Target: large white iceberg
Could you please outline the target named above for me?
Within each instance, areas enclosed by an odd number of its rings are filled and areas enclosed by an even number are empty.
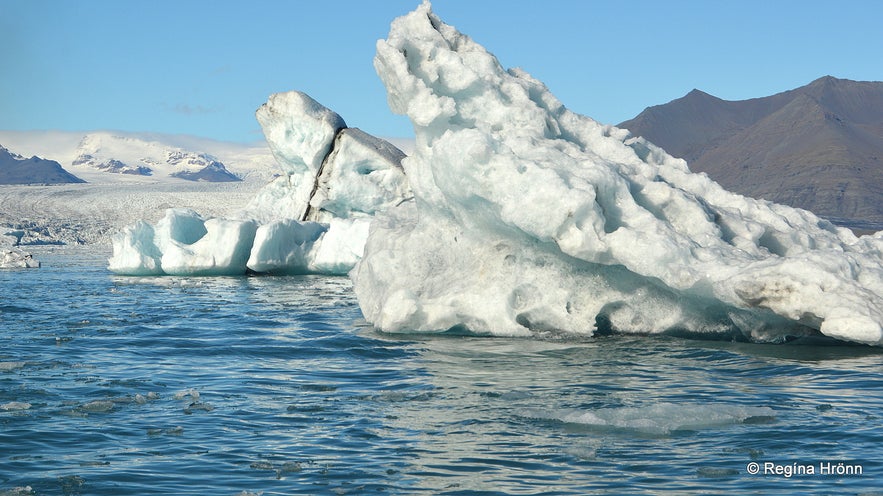
[[[384,331],[441,331],[456,329],[503,335],[523,335],[547,331],[591,334],[597,331],[718,333],[763,341],[780,341],[792,336],[819,334],[860,343],[883,345],[883,233],[859,238],[809,212],[729,193],[703,174],[691,174],[685,163],[642,139],[569,111],[538,81],[520,69],[505,70],[491,53],[456,29],[441,22],[426,1],[413,12],[394,21],[388,39],[378,41],[375,68],[386,86],[391,109],[412,119],[416,135],[415,152],[402,162],[415,198],[377,216],[372,226],[363,258],[352,274],[364,317]]]
[[[375,213],[398,204],[410,196],[410,189],[400,164],[404,154],[389,143],[347,126],[341,117],[303,93],[294,91],[272,95],[256,113],[270,148],[281,168],[279,177],[262,189],[242,212],[230,219],[205,218],[191,209],[170,209],[155,226],[143,221],[126,228],[112,238],[114,252],[108,268],[119,275],[235,275],[249,272],[283,274],[317,273],[324,274],[346,274],[360,259],[368,233],[368,226]]]

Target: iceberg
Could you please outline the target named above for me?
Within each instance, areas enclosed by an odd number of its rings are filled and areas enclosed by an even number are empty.
[[[386,87],[390,109],[411,118],[416,134],[415,151],[401,162],[413,197],[379,213],[371,225],[363,256],[351,274],[362,313],[376,328],[390,332],[463,330],[494,335],[530,335],[538,333],[707,333],[764,342],[780,342],[795,337],[819,335],[870,345],[883,345],[883,232],[861,238],[806,211],[732,194],[702,174],[690,173],[686,163],[639,137],[568,110],[542,83],[520,69],[504,69],[492,53],[436,16],[427,0],[414,11],[393,21],[388,38],[378,41],[374,66]]]
[[[41,264],[39,261],[35,260],[31,254],[20,250],[0,248],[0,269],[13,268],[40,268]]]
[[[316,274],[345,275],[353,268],[361,256],[368,233],[369,219],[332,219],[329,223],[305,222],[289,219],[267,223],[258,227],[247,264],[248,269],[256,273],[273,274]]]
[[[42,265],[38,260],[34,259],[32,255],[17,248],[20,244],[21,240],[25,233],[20,230],[9,230],[0,234],[0,269],[9,268],[38,268]]]
[[[167,209],[165,216],[154,226],[142,220],[124,230],[112,238],[114,254],[109,261],[109,270],[119,274],[144,276],[153,275],[240,275],[246,273],[246,266],[258,225],[253,220],[238,220],[215,218],[205,219],[194,210],[181,208]]]
[[[291,91],[273,95],[255,112],[270,148],[283,173],[257,194],[246,209],[251,215],[264,220],[295,219],[301,221],[328,222],[333,219],[366,218],[407,198],[411,193],[401,165],[404,153],[390,143],[370,135],[357,128],[348,128],[343,118],[302,92]]]
[[[257,193],[244,210],[231,219],[203,218],[197,211],[171,208],[155,226],[142,220],[124,229],[112,238],[113,254],[109,261],[109,270],[121,275],[238,275],[250,272],[276,274],[301,274],[308,273],[346,275],[361,257],[368,234],[368,225],[376,213],[410,198],[410,188],[401,166],[404,154],[391,144],[355,128],[348,128],[340,116],[303,93],[292,91],[273,95],[255,112],[269,146],[281,169],[281,174]]]

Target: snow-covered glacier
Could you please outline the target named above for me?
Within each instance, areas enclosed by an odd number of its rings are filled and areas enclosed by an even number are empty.
[[[391,144],[354,128],[348,128],[340,116],[303,93],[293,91],[273,95],[255,113],[280,169],[278,177],[261,189],[244,210],[229,218],[205,218],[193,209],[170,208],[156,225],[141,220],[112,238],[114,252],[108,268],[115,273],[129,275],[236,275],[248,272],[280,274],[302,273],[345,274],[360,260],[368,233],[368,226],[376,212],[400,203],[410,196],[410,189],[400,163],[404,154]]]
[[[476,42],[440,20],[426,1],[413,12],[393,21],[388,39],[378,41],[375,66],[387,89],[390,108],[411,118],[416,134],[415,152],[402,162],[414,199],[384,211],[373,221],[362,260],[351,274],[363,314],[375,327],[389,332],[462,330],[501,335],[524,335],[547,332],[708,333],[773,342],[820,333],[840,340],[883,345],[883,232],[861,238],[806,211],[731,194],[703,174],[692,174],[684,161],[627,132],[569,111],[542,83],[520,69],[504,69],[495,57]]]

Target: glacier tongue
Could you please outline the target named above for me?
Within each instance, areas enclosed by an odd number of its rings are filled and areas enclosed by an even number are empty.
[[[375,66],[387,89],[390,108],[411,118],[416,132],[416,151],[402,162],[415,198],[385,212],[373,222],[363,258],[352,274],[365,318],[385,331],[442,331],[458,327],[481,333],[515,335],[546,331],[592,333],[597,331],[723,333],[759,341],[781,341],[794,336],[821,334],[861,343],[883,345],[883,233],[859,238],[805,211],[747,198],[726,191],[703,174],[691,174],[685,163],[642,139],[567,110],[540,81],[518,69],[505,70],[489,51],[440,20],[426,1],[413,12],[393,21],[388,39],[378,41]]]

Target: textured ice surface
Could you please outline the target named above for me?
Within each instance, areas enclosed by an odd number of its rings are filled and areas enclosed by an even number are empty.
[[[642,333],[661,332],[729,333],[767,342],[819,332],[843,340],[883,345],[883,233],[859,238],[805,211],[735,195],[643,139],[569,111],[538,81],[520,69],[505,70],[491,53],[435,16],[428,2],[393,22],[388,39],[378,41],[375,68],[386,86],[391,110],[409,116],[416,131],[415,151],[402,162],[415,198],[375,219],[362,260],[352,276],[365,319],[386,331],[440,331],[462,327],[476,332],[512,335],[554,330],[590,334],[598,330]]]
[[[116,273],[131,275],[233,275],[244,274],[257,227],[255,221],[214,218],[204,220],[195,210],[179,209],[168,209],[165,217],[158,222],[155,227],[143,221],[139,221],[113,238],[114,255],[109,261],[109,269]]]
[[[288,219],[261,225],[257,230],[247,267],[255,272],[277,274],[346,274],[360,258],[368,232],[369,219],[332,219],[330,223],[302,222]]]
[[[276,181],[285,179],[287,194],[293,199],[291,206],[297,210],[286,212],[288,218],[302,220],[318,174],[325,158],[331,150],[336,133],[347,125],[338,114],[323,106],[302,92],[292,91],[273,95],[256,111],[256,116],[261,126],[270,149],[283,171],[283,176]]]
[[[347,128],[339,133],[316,184],[316,190],[310,202],[311,215],[307,219],[326,222],[333,218],[341,219],[367,217],[397,204],[410,195],[410,190],[400,163],[405,156],[398,148],[386,141],[375,137],[355,128]]]
[[[367,134],[357,128],[347,128],[341,117],[301,92],[292,91],[273,95],[256,113],[269,146],[284,173],[258,193],[247,208],[251,216],[264,220],[282,220],[289,219],[327,222],[334,218],[341,219],[371,216],[377,211],[395,204],[411,194],[400,163],[405,154],[390,143]]]

